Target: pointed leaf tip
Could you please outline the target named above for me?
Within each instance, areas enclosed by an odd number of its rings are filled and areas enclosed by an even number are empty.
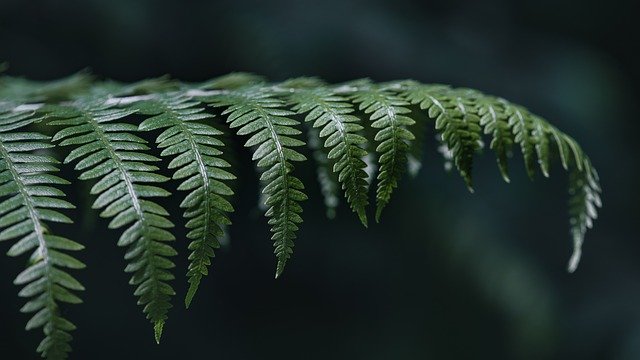
[[[359,209],[357,212],[359,218],[361,222],[365,228],[368,228],[368,221],[366,213],[364,210],[365,209]]]
[[[165,321],[163,320],[158,320],[160,321],[156,321],[154,325],[154,330],[155,340],[157,344],[160,344],[160,340],[162,335],[163,329],[163,328]]]
[[[185,309],[189,309],[190,306],[199,286],[199,282],[192,282],[189,287],[188,291],[185,297]]]
[[[575,248],[573,253],[570,259],[567,267],[567,271],[570,273],[574,273],[576,270],[579,264],[581,256],[581,249],[579,248]]]
[[[381,216],[383,208],[383,206],[378,206],[376,210],[375,219],[376,223],[379,223],[380,221]],[[366,225],[365,226],[366,228]]]
[[[276,269],[275,278],[276,279],[277,279],[282,275],[284,268],[284,263],[283,265],[281,261],[278,261]]]

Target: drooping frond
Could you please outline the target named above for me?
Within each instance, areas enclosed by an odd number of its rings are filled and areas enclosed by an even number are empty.
[[[389,203],[393,190],[398,184],[407,167],[408,155],[410,143],[415,137],[409,128],[416,122],[406,114],[412,113],[408,107],[409,103],[404,99],[382,87],[368,86],[355,93],[354,102],[359,104],[359,109],[370,115],[371,127],[377,130],[374,139],[377,144],[376,151],[378,155],[379,172],[377,177],[378,181],[376,196],[376,221],[379,221],[383,209]]]
[[[147,164],[160,160],[146,153],[148,148],[144,140],[133,134],[139,128],[134,125],[116,121],[130,115],[135,111],[118,109],[105,104],[104,100],[80,100],[69,106],[46,109],[49,116],[57,119],[48,124],[63,127],[54,136],[53,141],[60,141],[61,146],[74,146],[65,159],[65,163],[76,161],[75,169],[81,172],[79,180],[97,179],[90,192],[97,197],[93,204],[93,208],[102,210],[100,217],[111,218],[108,228],[115,229],[126,227],[118,242],[119,246],[127,247],[125,258],[128,263],[124,271],[132,274],[130,284],[136,286],[135,295],[139,297],[138,304],[144,306],[144,312],[154,325],[156,341],[159,341],[170,305],[170,298],[175,292],[167,282],[175,278],[169,270],[175,266],[168,258],[177,254],[167,242],[174,241],[174,236],[165,229],[173,227],[173,223],[167,219],[168,213],[163,207],[148,198],[169,196],[170,192],[149,183],[163,183],[169,179],[157,173],[158,167]]]
[[[83,269],[84,264],[65,252],[81,250],[83,246],[62,236],[54,235],[50,230],[48,223],[73,223],[70,218],[60,212],[61,210],[74,208],[72,204],[59,198],[66,195],[56,187],[69,182],[50,173],[59,171],[54,158],[38,153],[53,146],[49,143],[50,137],[34,132],[23,131],[25,127],[34,121],[33,112],[0,112],[0,200],[0,242],[15,241],[7,254],[14,257],[31,252],[28,268],[18,275],[14,282],[17,285],[24,286],[18,295],[29,299],[20,311],[27,313],[34,313],[26,326],[27,330],[43,327],[44,337],[37,350],[47,359],[66,359],[70,351],[71,331],[75,330],[75,326],[61,315],[60,304],[65,303],[77,304],[83,302],[71,291],[83,291],[83,287],[66,269]]]
[[[306,144],[294,137],[302,132],[296,128],[300,123],[290,117],[296,113],[284,109],[285,103],[271,94],[256,87],[249,87],[215,96],[208,99],[214,106],[224,107],[223,115],[227,115],[227,122],[231,128],[237,128],[237,135],[252,135],[245,144],[246,147],[257,147],[253,154],[253,160],[257,160],[258,167],[265,169],[259,179],[267,184],[262,191],[266,195],[265,204],[268,208],[266,212],[273,236],[276,258],[277,256],[276,278],[281,275],[288,260],[292,253],[298,225],[302,223],[300,202],[306,200],[303,183],[292,174],[294,167],[292,162],[306,161],[306,157],[293,149]]]
[[[428,111],[429,116],[435,120],[435,129],[440,131],[443,142],[451,153],[454,164],[465,181],[469,190],[473,191],[472,177],[473,157],[475,153],[482,148],[480,120],[475,113],[473,100],[452,91],[447,87],[440,85],[433,85],[411,84],[402,92],[412,104],[418,104],[421,109]]]
[[[187,275],[190,286],[185,299],[185,304],[188,308],[200,284],[202,277],[208,274],[208,267],[214,254],[214,250],[220,247],[219,239],[224,235],[223,226],[232,224],[225,213],[234,211],[226,197],[233,195],[233,191],[223,182],[236,177],[224,169],[230,167],[229,163],[221,158],[222,152],[220,148],[224,146],[220,136],[222,132],[201,121],[210,121],[214,117],[207,113],[200,103],[185,97],[173,97],[165,96],[155,100],[144,101],[135,105],[141,114],[154,115],[140,123],[140,129],[146,131],[165,129],[157,138],[158,147],[163,149],[161,155],[173,158],[168,168],[174,169],[173,179],[183,180],[178,189],[189,192],[180,205],[185,211],[184,216],[187,220],[186,226],[189,230],[187,236],[191,241],[188,248],[192,251],[189,257],[190,263]]]
[[[152,198],[169,196],[164,183],[172,180],[185,195],[181,200],[190,250],[185,304],[188,308],[221,242],[228,236],[231,187],[238,165],[228,159],[235,137],[248,137],[245,146],[252,149],[260,177],[264,206],[272,234],[277,262],[276,277],[280,276],[291,254],[302,218],[301,202],[307,199],[302,182],[294,174],[294,163],[306,161],[299,147],[306,146],[313,155],[328,215],[334,215],[340,191],[363,223],[367,225],[368,188],[377,178],[376,221],[380,216],[405,170],[414,175],[421,166],[423,143],[437,134],[438,147],[449,169],[455,167],[471,190],[474,155],[482,150],[485,137],[496,156],[498,168],[505,181],[509,181],[509,161],[514,145],[520,148],[528,175],[533,177],[537,165],[546,178],[556,155],[569,175],[569,208],[573,253],[567,269],[574,271],[581,256],[585,233],[591,226],[601,205],[599,178],[588,157],[574,139],[523,107],[475,90],[423,84],[410,80],[379,83],[364,79],[331,86],[317,78],[302,77],[274,83],[252,74],[234,73],[200,83],[185,83],[165,77],[128,84],[99,80],[83,72],[55,82],[40,82],[0,76],[0,240],[15,240],[8,255],[33,254],[27,268],[15,281],[25,287],[19,294],[30,298],[22,311],[35,313],[27,328],[42,327],[46,336],[38,350],[46,357],[59,360],[67,356],[73,325],[61,316],[59,303],[81,301],[72,292],[83,288],[64,268],[79,268],[84,265],[63,251],[83,248],[75,242],[53,234],[47,225],[71,221],[57,209],[71,208],[55,185],[66,183],[54,174],[57,161],[47,156],[50,139],[24,127],[36,127],[38,118],[60,128],[53,139],[58,145],[71,147],[64,164],[74,162],[81,180],[95,180],[90,193],[96,196],[93,207],[101,210],[100,216],[110,219],[109,228],[124,230],[117,244],[126,248],[126,272],[132,273],[131,283],[148,319],[154,324],[156,340],[160,338],[174,292],[171,286],[174,250],[169,213]],[[154,146],[169,161],[168,169],[160,169],[145,140],[138,136],[140,131],[159,131]],[[219,108],[226,123],[214,123],[216,111],[204,104]],[[304,129],[308,144],[297,138]],[[173,173],[173,180],[161,175],[166,171]],[[232,135],[225,126],[236,130]]]
[[[585,156],[577,143],[570,137],[563,134],[564,140],[568,146],[572,149],[574,156],[571,161],[572,163],[569,176],[569,201],[570,229],[573,240],[573,253],[568,264],[568,271],[573,272],[577,269],[582,253],[582,247],[587,229],[592,228],[593,222],[597,217],[597,208],[602,206],[600,197],[601,189],[597,172],[592,166],[589,158]]]
[[[323,146],[328,150],[327,159],[333,162],[333,170],[338,176],[338,180],[342,185],[346,198],[352,209],[358,216],[363,224],[367,227],[366,207],[368,203],[367,189],[368,191],[367,174],[364,170],[366,163],[362,160],[367,153],[362,147],[367,140],[358,133],[363,130],[359,118],[353,115],[354,111],[353,106],[345,98],[335,94],[331,89],[321,88],[317,89],[296,91],[291,97],[291,101],[294,105],[293,110],[306,115],[305,121],[311,123],[314,129],[320,129],[318,136],[325,139]]]

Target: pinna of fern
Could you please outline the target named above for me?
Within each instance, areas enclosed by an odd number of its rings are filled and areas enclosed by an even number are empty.
[[[597,171],[576,141],[522,106],[473,90],[406,80],[383,83],[362,80],[333,85],[314,78],[300,78],[272,84],[253,74],[234,73],[199,84],[185,84],[165,77],[128,84],[97,80],[84,72],[56,82],[42,83],[7,77],[0,79],[0,240],[14,240],[8,255],[14,256],[33,251],[30,264],[15,282],[25,286],[20,295],[32,298],[22,310],[36,313],[27,328],[44,327],[45,338],[38,350],[49,359],[67,358],[73,325],[60,316],[59,304],[81,302],[71,291],[84,289],[64,268],[81,268],[84,264],[62,252],[82,249],[82,244],[51,233],[48,223],[71,222],[61,211],[74,206],[59,198],[65,194],[57,186],[67,182],[51,173],[58,170],[55,159],[42,152],[63,152],[65,159],[63,167],[73,163],[78,179],[92,181],[93,208],[100,211],[99,216],[109,219],[109,229],[123,229],[116,243],[125,248],[126,271],[144,313],[153,324],[158,342],[175,294],[171,283],[174,279],[174,221],[179,221],[187,230],[189,266],[185,271],[189,286],[184,303],[189,308],[231,221],[233,191],[229,185],[238,171],[228,162],[228,139],[233,135],[244,139],[257,166],[276,259],[276,277],[280,276],[290,260],[302,220],[302,205],[308,194],[294,167],[308,164],[302,147],[308,146],[313,154],[329,213],[335,212],[336,200],[340,194],[366,227],[370,188],[375,186],[375,217],[378,222],[405,172],[418,169],[426,135],[432,128],[469,190],[473,189],[473,160],[487,142],[495,154],[500,175],[509,183],[509,159],[516,148],[520,150],[528,176],[533,177],[538,170],[547,178],[555,155],[569,174],[569,208],[573,253],[567,269],[576,270],[586,230],[591,226],[601,205]],[[162,203],[175,181],[184,220],[170,216]],[[35,123],[50,125],[38,129],[56,129],[52,139],[35,131]],[[153,135],[156,144],[149,144],[143,137]],[[369,169],[377,168],[377,175],[370,178]]]
[[[82,250],[83,246],[76,242],[52,232],[49,225],[53,223],[71,223],[72,219],[60,212],[74,207],[71,203],[60,198],[65,195],[58,187],[69,182],[51,173],[59,171],[56,158],[43,154],[33,154],[53,147],[49,141],[50,137],[34,132],[25,131],[27,126],[36,120],[31,111],[6,111],[0,113],[0,242],[11,241],[12,245],[7,254],[13,258],[31,252],[28,267],[18,275],[14,281],[15,285],[24,286],[18,295],[29,299],[20,312],[34,313],[26,325],[27,330],[34,329],[42,327],[45,336],[37,349],[44,357],[54,359],[65,358],[70,350],[71,333],[76,327],[61,315],[60,304],[64,303],[77,304],[83,301],[71,291],[81,291],[85,289],[66,269],[83,269],[84,264],[65,252]]]
[[[187,97],[174,97],[164,96],[157,99],[140,102],[136,106],[144,115],[155,115],[143,121],[139,126],[140,130],[147,131],[165,129],[157,138],[158,147],[163,149],[161,155],[172,157],[168,167],[175,170],[172,179],[184,179],[177,190],[190,191],[179,206],[185,209],[184,217],[188,220],[185,226],[190,230],[186,235],[191,241],[189,248],[192,252],[189,257],[190,263],[188,273],[190,286],[184,304],[189,307],[203,276],[208,274],[208,267],[214,254],[214,250],[220,247],[219,239],[224,235],[223,226],[232,224],[226,214],[233,211],[232,204],[224,198],[233,195],[233,190],[223,182],[236,177],[224,169],[231,166],[228,162],[219,157],[223,152],[219,149],[225,145],[219,137],[223,133],[211,126],[197,121],[212,119],[212,115],[205,112],[205,108]]]
[[[130,284],[136,286],[135,295],[139,297],[138,304],[143,305],[148,319],[154,324],[156,341],[159,341],[170,304],[170,297],[175,294],[168,282],[175,277],[169,270],[175,265],[167,258],[176,255],[176,251],[167,243],[176,239],[168,229],[175,225],[167,219],[168,211],[149,198],[166,197],[171,193],[155,184],[167,182],[167,178],[157,173],[158,167],[148,164],[160,160],[147,153],[148,147],[143,139],[131,133],[137,131],[137,126],[122,122],[114,122],[130,115],[135,111],[114,108],[99,99],[81,100],[49,111],[49,116],[56,118],[48,124],[62,127],[52,139],[61,145],[74,147],[65,158],[65,163],[76,162],[75,169],[81,172],[78,178],[82,180],[97,179],[91,190],[91,194],[97,196],[91,207],[102,210],[99,216],[112,219],[108,226],[112,229],[125,228],[118,241],[118,246],[127,247],[125,258],[128,262],[125,271],[132,274]]]

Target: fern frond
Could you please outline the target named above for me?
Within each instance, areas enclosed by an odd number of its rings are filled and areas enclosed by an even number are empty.
[[[220,136],[222,132],[202,122],[214,118],[197,102],[185,97],[164,96],[156,100],[142,102],[133,106],[143,115],[154,115],[143,121],[138,128],[144,131],[165,129],[157,138],[158,147],[163,149],[161,155],[173,158],[168,168],[175,169],[173,179],[183,180],[178,189],[189,192],[180,205],[185,211],[184,216],[187,220],[186,226],[189,230],[187,238],[191,239],[188,275],[190,286],[185,299],[185,306],[188,308],[200,284],[202,277],[208,274],[208,267],[214,254],[214,250],[220,247],[219,239],[224,235],[223,227],[232,224],[226,214],[234,210],[226,197],[233,195],[233,191],[223,182],[236,177],[223,168],[229,168],[230,164],[221,158],[222,152],[220,148],[224,146]]]
[[[564,165],[569,166],[569,211],[570,229],[573,240],[573,252],[568,265],[568,272],[574,272],[579,264],[582,252],[582,247],[587,229],[593,227],[593,221],[598,217],[597,208],[602,206],[600,195],[601,191],[598,174],[591,164],[590,160],[583,152],[581,148],[574,139],[549,125],[547,128],[551,133],[556,143]]]
[[[506,112],[505,103],[499,99],[489,96],[478,96],[477,101],[477,109],[480,120],[480,124],[483,128],[485,134],[491,135],[490,149],[494,151],[496,155],[496,159],[500,173],[506,183],[510,183],[508,161],[514,141],[514,136],[509,123],[509,116]]]
[[[367,174],[364,170],[366,163],[362,160],[367,153],[362,147],[366,142],[366,138],[358,134],[363,130],[359,118],[353,115],[354,111],[353,106],[343,97],[335,94],[331,89],[325,88],[310,90],[301,90],[294,92],[290,99],[294,105],[293,110],[301,114],[306,114],[305,121],[313,124],[313,128],[320,130],[318,134],[320,138],[325,138],[324,147],[329,150],[327,158],[333,162],[333,170],[338,176],[338,180],[342,185],[348,203],[364,225],[367,226],[366,208],[368,204],[367,189],[368,191]]]
[[[414,120],[406,115],[410,113],[409,104],[406,100],[382,87],[371,86],[360,89],[354,96],[353,101],[359,105],[359,109],[370,115],[371,127],[377,130],[374,139],[377,144],[376,151],[379,156],[378,160],[379,168],[376,196],[376,221],[379,221],[383,209],[389,203],[393,189],[397,187],[399,181],[406,170],[409,152],[410,143],[415,137],[408,127],[416,124]]]
[[[292,162],[306,161],[306,157],[293,149],[306,144],[294,137],[302,132],[296,128],[300,123],[290,117],[296,113],[284,109],[285,103],[271,93],[258,87],[251,87],[232,91],[207,99],[216,107],[224,107],[223,115],[227,115],[227,122],[231,128],[238,128],[237,135],[252,135],[245,144],[246,148],[257,146],[253,154],[259,168],[266,168],[259,179],[267,184],[262,190],[266,197],[264,204],[269,208],[266,212],[273,235],[275,254],[277,258],[276,278],[281,275],[288,260],[292,254],[298,226],[302,221],[302,208],[299,203],[307,198],[303,191],[305,186],[298,178],[292,175],[293,167]]]
[[[79,100],[69,106],[47,109],[48,116],[59,119],[48,124],[63,127],[54,136],[53,141],[60,141],[61,146],[74,146],[65,159],[65,163],[76,161],[75,169],[81,172],[79,180],[98,179],[91,189],[91,194],[97,196],[92,208],[101,209],[100,217],[111,218],[108,228],[115,229],[126,227],[118,242],[119,246],[128,247],[125,258],[128,262],[125,271],[133,274],[129,284],[136,286],[135,295],[139,297],[138,304],[144,306],[143,311],[154,325],[156,342],[159,341],[170,305],[170,297],[175,294],[168,282],[174,278],[169,270],[175,265],[167,258],[176,255],[176,251],[167,243],[176,239],[167,229],[175,226],[167,218],[168,214],[164,207],[148,199],[169,196],[169,192],[158,186],[150,185],[163,183],[169,179],[156,173],[158,167],[147,164],[160,160],[146,153],[148,148],[144,140],[131,133],[137,131],[137,126],[116,121],[131,115],[135,111],[118,109],[105,104],[103,100]]]
[[[581,161],[583,169],[579,170],[577,164],[571,169],[569,179],[569,209],[571,233],[573,240],[573,252],[568,265],[568,272],[574,272],[579,264],[582,252],[582,247],[587,229],[592,228],[593,222],[597,217],[597,208],[601,206],[600,192],[601,192],[598,175],[587,157],[583,157],[577,161]]]
[[[514,105],[508,102],[504,101],[506,108],[506,112],[509,117],[509,125],[513,130],[515,136],[514,141],[520,145],[521,150],[523,157],[526,171],[529,177],[533,178],[535,174],[536,150],[536,143],[532,133],[534,127],[534,123],[528,111],[520,106]]]
[[[429,117],[436,120],[435,129],[440,131],[442,140],[451,154],[455,165],[470,191],[473,191],[472,177],[473,157],[475,153],[482,148],[480,120],[475,113],[474,105],[469,98],[463,97],[445,86],[439,85],[430,85],[414,84],[409,86],[403,91],[403,95],[413,104],[418,104],[421,109],[428,111]]]
[[[260,176],[265,214],[271,229],[277,261],[276,277],[280,276],[291,256],[302,217],[301,202],[307,199],[303,183],[294,174],[294,163],[306,161],[299,148],[306,145],[316,160],[318,176],[329,216],[335,212],[341,190],[354,213],[367,225],[368,189],[377,171],[376,212],[377,221],[405,171],[415,173],[420,165],[424,138],[433,123],[448,168],[455,166],[471,191],[474,155],[484,147],[483,134],[490,140],[502,178],[509,183],[508,162],[514,145],[521,149],[527,174],[532,178],[538,165],[544,177],[549,176],[552,157],[557,153],[564,169],[569,172],[569,210],[573,252],[567,269],[574,271],[580,259],[585,233],[597,216],[601,191],[596,170],[575,140],[526,108],[475,90],[423,84],[411,80],[377,83],[364,79],[331,86],[317,78],[300,77],[273,84],[254,74],[235,73],[197,84],[179,82],[165,77],[127,84],[110,81],[98,81],[84,72],[59,81],[39,82],[0,76],[0,241],[13,241],[9,256],[32,252],[30,263],[14,282],[24,286],[19,295],[30,298],[22,311],[35,313],[26,328],[43,327],[45,338],[38,349],[47,359],[66,359],[74,326],[61,316],[59,304],[81,302],[72,292],[84,289],[64,268],[80,268],[85,265],[63,251],[81,250],[82,245],[51,233],[48,224],[72,221],[59,210],[74,207],[59,197],[66,196],[56,186],[67,182],[52,173],[58,171],[55,160],[44,154],[51,145],[49,137],[23,129],[42,119],[59,128],[52,140],[61,146],[71,146],[64,163],[74,162],[80,180],[94,180],[90,193],[96,197],[91,207],[102,210],[99,216],[110,219],[109,228],[123,230],[117,245],[125,247],[126,272],[132,274],[130,282],[146,317],[153,323],[156,341],[160,339],[174,293],[171,256],[176,255],[168,212],[154,198],[171,195],[163,188],[170,179],[161,175],[146,141],[135,134],[144,131],[159,131],[154,145],[168,159],[173,178],[185,196],[181,203],[189,245],[188,290],[184,302],[188,308],[227,232],[235,168],[229,159],[234,137],[207,112],[209,105],[220,109],[226,123],[238,137],[248,136],[245,146],[251,148]],[[297,138],[301,134],[299,118],[304,117],[308,145]]]
[[[85,268],[84,264],[75,258],[63,252],[82,250],[83,246],[71,240],[51,233],[47,223],[72,223],[71,219],[59,211],[74,208],[72,204],[59,198],[66,196],[57,186],[69,183],[65,180],[50,173],[58,171],[56,159],[45,155],[35,153],[52,147],[49,137],[35,132],[22,132],[23,128],[35,120],[32,112],[9,112],[0,113],[0,200],[0,242],[12,240],[15,242],[8,252],[9,256],[15,257],[32,251],[28,267],[18,275],[14,282],[17,285],[24,286],[19,295],[29,299],[20,311],[26,313],[35,313],[26,325],[27,330],[43,327],[44,337],[37,350],[44,358],[51,359],[66,359],[70,351],[71,331],[75,330],[75,326],[61,315],[60,303],[77,304],[83,302],[71,291],[81,291],[85,289],[66,269],[76,269]]]

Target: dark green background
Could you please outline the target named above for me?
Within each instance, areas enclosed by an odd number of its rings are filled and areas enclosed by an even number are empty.
[[[294,257],[282,279],[273,281],[274,263],[266,222],[256,207],[258,189],[246,151],[238,155],[243,166],[229,248],[219,251],[212,270],[189,312],[180,303],[186,289],[183,275],[174,283],[178,294],[160,347],[153,343],[152,331],[136,304],[124,273],[123,251],[115,246],[117,234],[105,231],[105,221],[91,222],[96,216],[83,202],[75,214],[80,225],[69,229],[88,249],[79,256],[89,267],[78,276],[87,286],[84,305],[68,307],[68,315],[79,327],[74,340],[74,359],[486,359],[639,359],[640,355],[640,249],[637,233],[638,205],[639,56],[638,17],[630,1],[408,1],[131,1],[119,0],[49,1],[4,0],[0,2],[0,59],[10,63],[9,74],[44,80],[61,77],[87,67],[103,76],[127,82],[168,73],[182,80],[199,81],[233,71],[252,71],[276,80],[312,74],[334,82],[367,76],[379,81],[404,78],[472,87],[521,103],[575,137],[590,155],[601,176],[604,192],[601,219],[587,236],[582,263],[573,276],[564,271],[571,247],[566,216],[566,176],[556,162],[550,179],[527,180],[517,151],[512,165],[512,184],[503,184],[491,155],[477,158],[475,195],[468,194],[458,175],[445,173],[433,141],[418,179],[403,181],[380,223],[364,230],[343,203],[335,220],[327,221],[312,171],[301,171],[310,195]],[[21,303],[11,282],[25,261],[1,257],[0,266],[0,359],[36,359],[34,349],[41,334],[23,332],[27,317],[18,313]],[[179,194],[165,203],[178,220]],[[184,255],[177,260],[179,276],[186,263]],[[185,253],[185,241],[176,244]],[[69,192],[76,194],[88,184]]]

